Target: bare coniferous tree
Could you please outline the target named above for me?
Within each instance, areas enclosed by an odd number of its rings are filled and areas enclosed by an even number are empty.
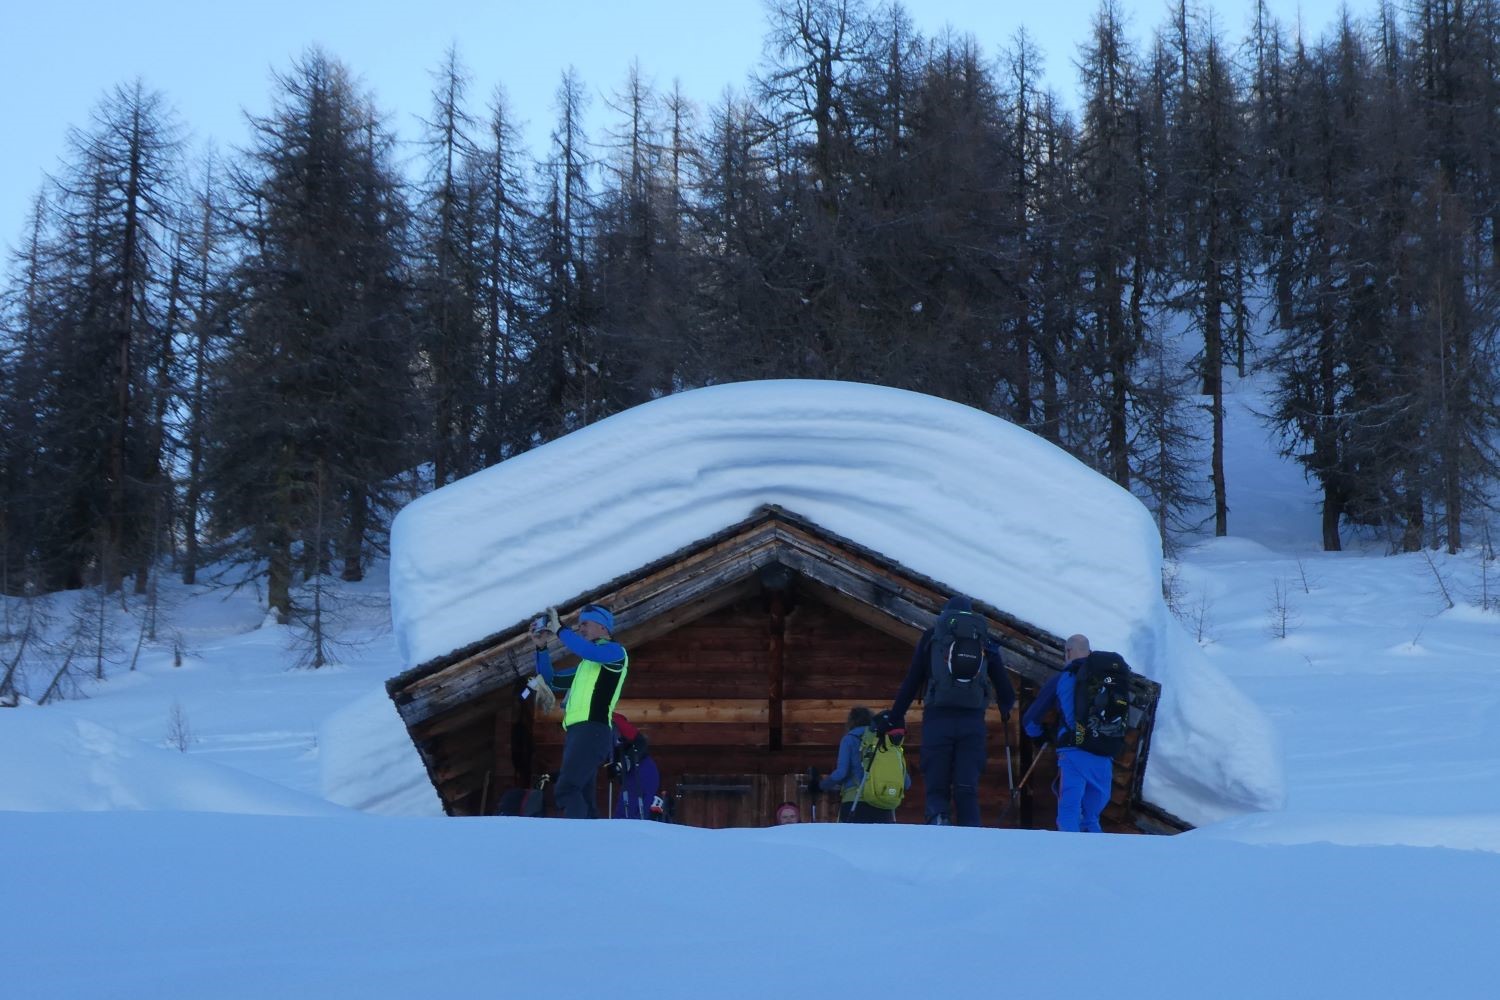
[[[41,528],[42,566],[51,586],[81,587],[86,572],[97,559],[106,588],[117,590],[127,568],[138,568],[145,538],[143,513],[156,491],[163,439],[154,426],[155,400],[164,351],[171,233],[176,225],[175,183],[179,152],[177,128],[163,97],[138,82],[114,89],[96,109],[90,127],[70,132],[70,153],[53,198],[57,210],[43,238],[54,279],[49,283],[48,324],[37,331],[34,349],[41,374],[35,398],[39,453],[46,457],[35,488],[49,523]]]
[[[1129,487],[1131,475],[1130,429],[1135,367],[1142,345],[1142,302],[1155,272],[1142,244],[1150,230],[1146,167],[1139,155],[1142,148],[1136,104],[1138,69],[1124,33],[1121,12],[1113,0],[1105,0],[1095,17],[1091,39],[1083,51],[1082,69],[1086,92],[1082,126],[1087,141],[1078,151],[1082,195],[1078,233],[1085,279],[1082,349],[1086,352],[1104,425],[1104,439],[1096,444],[1099,466],[1118,484]]]
[[[551,154],[542,166],[540,184],[545,192],[536,221],[534,240],[538,255],[537,294],[533,347],[522,377],[528,394],[527,408],[544,441],[587,424],[603,414],[599,402],[598,341],[589,265],[590,221],[594,216],[590,178],[592,163],[582,122],[587,100],[580,78],[571,68],[563,77],[557,92],[558,121],[552,136]]]
[[[1130,50],[1119,4],[1103,3],[1082,53],[1078,116],[1040,86],[1041,57],[1023,34],[998,62],[957,29],[924,39],[901,7],[842,0],[778,0],[767,9],[765,55],[749,99],[724,98],[697,127],[681,89],[658,96],[637,67],[610,100],[614,115],[597,144],[584,128],[586,90],[573,72],[561,81],[555,136],[533,174],[501,100],[482,123],[465,109],[466,73],[451,50],[436,72],[420,183],[401,187],[389,131],[337,61],[313,52],[276,80],[272,113],[254,121],[251,147],[204,171],[185,214],[173,204],[178,145],[163,101],[137,84],[117,89],[83,130],[19,242],[0,295],[0,589],[15,592],[17,567],[35,566],[45,589],[150,580],[181,536],[184,578],[194,579],[221,545],[257,566],[281,615],[337,562],[352,581],[378,546],[390,482],[448,481],[652,396],[731,378],[833,377],[912,387],[1013,418],[1147,498],[1167,539],[1184,522],[1204,464],[1217,532],[1228,530],[1230,488],[1223,466],[1226,368],[1269,362],[1275,427],[1322,492],[1324,546],[1338,548],[1342,529],[1383,531],[1394,549],[1464,544],[1496,476],[1500,165],[1500,3],[1421,0],[1344,17],[1320,39],[1285,32],[1259,2],[1236,68],[1229,43],[1189,2],[1173,2],[1143,59]],[[1205,403],[1206,456],[1182,419],[1181,382],[1191,376]],[[1252,304],[1263,293],[1273,331],[1257,344]],[[1170,335],[1187,327],[1203,347],[1178,353]]]
[[[347,578],[358,579],[374,511],[390,504],[389,483],[410,461],[411,363],[405,301],[408,286],[400,250],[406,214],[389,160],[392,142],[367,97],[356,92],[343,66],[314,50],[278,79],[277,108],[266,118],[252,120],[257,136],[234,180],[240,203],[236,219],[245,254],[236,269],[235,333],[217,368],[209,463],[217,516],[249,527],[245,553],[260,564],[268,580],[268,601],[284,621],[292,610],[293,549],[302,549],[304,571],[320,572],[336,537]],[[319,469],[342,515],[338,532],[324,532],[317,547],[305,542],[319,508],[316,498]]]
[[[182,582],[194,585],[200,565],[200,536],[203,528],[204,466],[206,447],[208,396],[213,365],[227,335],[227,321],[230,310],[224,259],[229,237],[221,189],[223,172],[217,155],[211,152],[203,160],[190,217],[192,224],[188,241],[192,263],[187,281],[191,317],[188,323],[188,369],[182,394],[185,412],[182,431],[184,449],[185,479],[181,518],[183,539]]]
[[[34,201],[22,241],[13,255],[9,282],[0,293],[0,424],[5,430],[0,436],[0,595],[17,594],[41,584],[26,571],[33,567],[38,551],[48,549],[51,515],[38,488],[37,468],[41,459],[37,405],[46,376],[44,338],[55,325],[52,303],[56,280],[45,240],[50,211],[46,199],[39,195]]]
[[[196,741],[197,737],[193,731],[185,710],[179,702],[173,701],[169,710],[166,731],[167,745],[185,754]]]
[[[503,91],[496,91],[490,106],[485,142],[474,150],[467,171],[481,221],[477,238],[477,248],[483,345],[482,428],[480,438],[484,464],[493,464],[526,449],[529,437],[520,402],[519,374],[523,360],[530,352],[534,248],[528,241],[532,231],[532,215],[520,159],[519,143]]]
[[[1287,638],[1300,622],[1300,617],[1290,603],[1290,589],[1286,581],[1279,578],[1274,580],[1267,608],[1269,616],[1268,630],[1274,638],[1283,639]]]
[[[22,696],[28,694],[30,678],[47,659],[51,634],[54,620],[49,596],[41,592],[34,573],[23,573],[19,597],[20,606],[5,636],[0,639],[0,707],[14,707]]]
[[[1246,155],[1241,143],[1243,115],[1236,84],[1218,38],[1209,33],[1194,52],[1183,54],[1191,76],[1185,81],[1176,172],[1185,181],[1182,236],[1186,244],[1181,260],[1180,300],[1202,337],[1201,392],[1207,399],[1211,430],[1210,457],[1215,536],[1227,535],[1229,511],[1224,452],[1225,416],[1224,370],[1230,359],[1239,306],[1243,299],[1241,263],[1249,253],[1249,177],[1245,170]]]
[[[619,120],[607,134],[601,190],[597,193],[590,268],[597,304],[595,324],[599,332],[598,366],[602,404],[607,412],[619,411],[673,390],[684,348],[683,326],[690,321],[684,304],[691,296],[682,227],[681,200],[683,118],[687,111],[680,97],[664,104],[634,65],[619,92],[607,101]],[[664,107],[673,117],[663,121]]]
[[[758,128],[766,133],[778,183],[786,194],[788,214],[784,224],[797,230],[785,263],[789,274],[772,283],[783,288],[798,308],[788,310],[788,318],[795,323],[781,359],[789,374],[830,378],[848,377],[851,355],[857,356],[866,325],[858,305],[868,294],[852,248],[845,242],[848,229],[840,221],[854,187],[854,99],[860,68],[870,56],[871,23],[862,4],[854,0],[781,0],[768,6],[767,64],[756,80],[761,101]]]
[[[1322,532],[1325,551],[1341,549],[1340,522],[1355,501],[1356,489],[1351,458],[1351,418],[1343,410],[1355,396],[1341,340],[1349,328],[1340,314],[1340,289],[1346,287],[1353,242],[1346,227],[1358,217],[1342,208],[1343,198],[1352,193],[1358,164],[1357,126],[1348,113],[1359,105],[1352,91],[1358,79],[1337,78],[1345,93],[1338,93],[1326,56],[1298,47],[1289,71],[1289,104],[1299,109],[1296,120],[1305,132],[1295,146],[1299,159],[1285,170],[1299,182],[1294,194],[1285,196],[1292,205],[1284,276],[1286,301],[1279,310],[1288,324],[1270,362],[1277,374],[1274,417],[1285,436],[1284,454],[1297,459],[1322,488]]]
[[[430,116],[422,122],[427,174],[421,188],[421,205],[415,217],[419,265],[416,270],[415,331],[423,349],[425,384],[432,412],[432,458],[435,484],[440,486],[477,469],[476,436],[483,390],[482,333],[480,321],[481,270],[475,252],[481,224],[475,188],[467,182],[464,166],[474,158],[476,121],[465,108],[469,77],[452,47],[435,73]]]

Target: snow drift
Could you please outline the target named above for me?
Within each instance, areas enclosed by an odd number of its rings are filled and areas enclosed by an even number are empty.
[[[0,760],[5,764],[0,779],[0,811],[39,812],[86,811],[189,811],[301,816],[328,816],[346,813],[341,807],[238,770],[131,738],[97,723],[68,715],[59,708],[24,707],[5,710],[0,716]]]

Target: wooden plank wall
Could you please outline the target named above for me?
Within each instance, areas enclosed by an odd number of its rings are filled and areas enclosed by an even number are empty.
[[[679,821],[711,827],[770,825],[776,805],[786,797],[800,802],[805,820],[812,816],[803,776],[810,765],[827,775],[834,767],[849,708],[860,703],[876,711],[889,707],[909,665],[912,646],[806,596],[791,599],[785,616],[782,727],[772,726],[771,694],[774,620],[769,597],[756,594],[631,650],[631,669],[619,709],[646,732],[669,794],[681,783],[686,789],[677,804]],[[990,709],[989,763],[981,783],[981,811],[986,823],[994,826],[1008,800],[1004,749],[1007,737],[997,710]],[[920,771],[922,710],[916,705],[908,714],[907,759],[914,783],[897,815],[900,822],[922,823],[924,790]],[[535,726],[535,770],[554,771],[561,759],[562,731],[554,721],[538,720]],[[1016,715],[1008,728],[1017,780],[1030,757],[1016,745]],[[818,820],[832,820],[837,806],[836,795],[819,797]],[[604,808],[605,781],[600,780],[599,803]],[[1056,806],[1048,806],[1037,814],[1050,818]]]

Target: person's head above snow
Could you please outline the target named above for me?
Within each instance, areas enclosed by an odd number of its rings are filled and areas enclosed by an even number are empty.
[[[973,612],[972,601],[969,597],[962,595],[953,595],[945,603],[942,609],[943,612]]]
[[[579,612],[580,632],[592,639],[595,636],[588,636],[588,631],[584,626],[591,624],[598,626],[604,635],[612,635],[614,628],[614,616],[606,607],[596,604],[588,604]]]
[[[1091,651],[1091,646],[1087,637],[1081,634],[1073,634],[1066,640],[1064,660],[1068,663],[1081,658],[1088,656]]]

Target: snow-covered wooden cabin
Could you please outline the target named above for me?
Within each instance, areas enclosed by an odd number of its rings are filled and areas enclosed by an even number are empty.
[[[917,638],[950,594],[966,593],[989,618],[1024,707],[1061,661],[1062,636],[1080,630],[1136,667],[1137,724],[1118,766],[1106,825],[1117,830],[1184,828],[1170,761],[1161,803],[1148,795],[1163,668],[1174,654],[1160,592],[1160,547],[1145,508],[1126,493],[1040,439],[979,411],[917,394],[871,386],[821,382],[763,382],[700,389],[637,407],[421,498],[400,514],[392,531],[392,602],[398,644],[410,668],[386,685],[449,815],[493,813],[504,789],[528,785],[560,764],[562,729],[519,695],[534,668],[527,621],[551,604],[566,617],[588,602],[610,606],[632,662],[619,710],[646,733],[678,822],[711,827],[769,825],[778,802],[791,798],[812,817],[804,776],[809,766],[831,771],[850,706],[888,707],[903,677]],[[1051,825],[1053,761],[1044,758],[1011,811],[1007,765],[1016,781],[1033,761],[1014,714],[1007,728],[991,707],[989,764],[980,791],[987,824]],[[897,820],[921,822],[921,710],[908,713],[912,786]],[[818,798],[818,819],[832,819],[834,798]],[[1234,774],[1234,761],[1215,761],[1215,773]],[[599,809],[609,808],[601,774]]]

